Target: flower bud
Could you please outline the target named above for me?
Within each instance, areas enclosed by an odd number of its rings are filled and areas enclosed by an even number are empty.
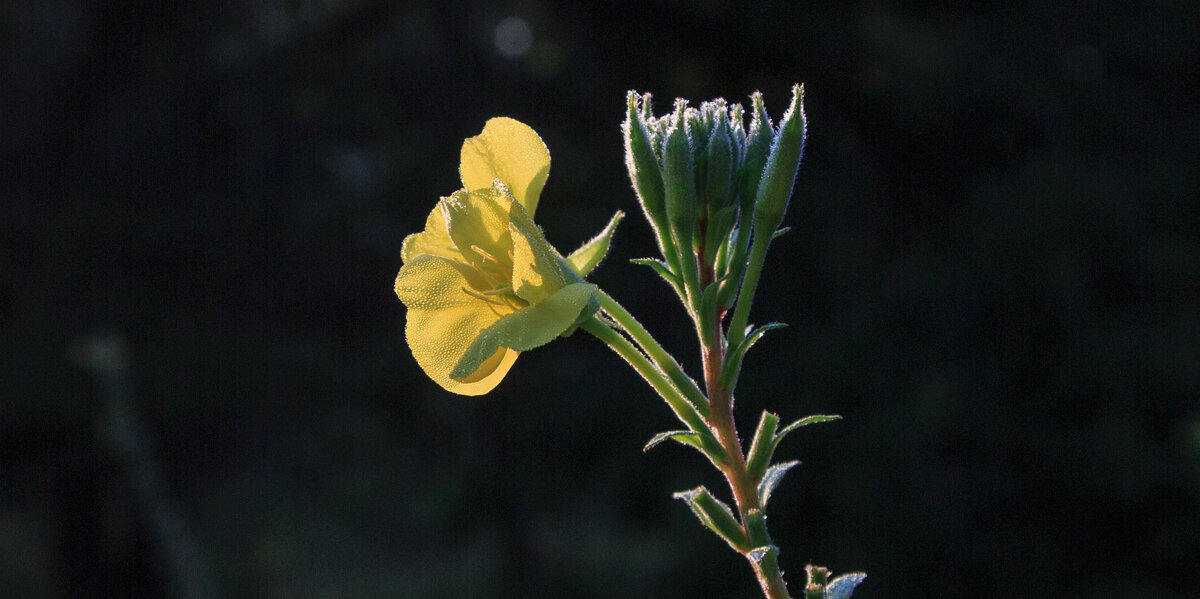
[[[641,204],[651,222],[657,225],[665,223],[665,199],[662,175],[653,146],[653,137],[646,125],[642,112],[638,110],[638,100],[636,92],[630,91],[627,96],[627,118],[622,124],[626,153],[626,165],[632,182]],[[650,103],[648,94],[641,100],[644,108]]]
[[[733,157],[727,123],[727,110],[722,106],[715,111],[715,119],[707,146],[707,156],[706,191],[707,201],[710,207],[710,214],[726,206],[731,198],[731,191],[730,186],[733,168]]]
[[[691,141],[688,134],[685,118],[686,101],[681,99],[676,101],[676,112],[670,116],[671,120],[665,142],[663,156],[663,179],[665,190],[665,209],[677,249],[681,254],[692,248],[692,239],[697,219],[697,199],[695,177],[695,169]]]
[[[788,109],[778,127],[756,196],[754,211],[754,226],[765,232],[771,232],[779,226],[786,211],[802,155],[805,139],[806,121],[802,104],[803,88],[798,84],[793,87],[793,96]]]
[[[751,97],[751,122],[745,144],[745,153],[742,166],[743,176],[740,182],[739,196],[741,201],[743,225],[748,227],[751,217],[758,188],[767,159],[774,133],[769,117],[766,112],[761,93],[755,92]]]

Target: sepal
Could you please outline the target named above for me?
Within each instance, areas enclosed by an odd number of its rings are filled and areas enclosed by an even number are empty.
[[[597,236],[585,243],[566,257],[566,261],[580,277],[585,277],[600,263],[607,253],[614,233],[619,223],[625,216],[623,211],[618,210],[606,226]]]

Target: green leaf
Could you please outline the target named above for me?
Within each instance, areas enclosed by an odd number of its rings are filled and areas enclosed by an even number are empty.
[[[840,420],[842,416],[836,415],[811,415],[794,422],[778,432],[775,438],[776,445],[786,435],[801,427],[811,424],[831,421]]]
[[[752,346],[768,331],[780,328],[787,327],[786,323],[773,322],[762,326],[750,332],[740,344],[732,350],[726,358],[722,373],[721,380],[722,385],[732,389],[736,382],[745,355]]]
[[[644,446],[643,451],[647,451],[668,439],[695,448],[707,457],[718,469],[722,468],[727,456],[724,450],[716,439],[708,431],[700,432],[679,430],[681,431],[669,431],[657,434]]]
[[[588,283],[575,283],[562,288],[540,303],[531,305],[504,316],[480,332],[457,363],[450,374],[450,378],[462,378],[474,372],[480,364],[494,354],[501,346],[520,351],[527,351],[548,343],[572,326],[581,311],[587,307],[597,289],[595,285]]]
[[[775,436],[779,419],[777,415],[764,411],[761,417],[753,439],[747,459],[747,471],[752,480],[759,480],[765,472],[770,461],[775,447]]]
[[[693,447],[703,452],[704,450],[701,442],[699,432],[682,431],[668,431],[657,434],[644,446],[643,451],[647,451],[661,443],[669,439],[685,445]]]
[[[683,282],[675,275],[671,271],[667,265],[663,261],[651,258],[637,258],[629,260],[632,263],[647,266],[653,270],[661,277],[671,285],[678,285]]]
[[[618,224],[626,214],[618,210],[599,234],[566,257],[567,261],[579,276],[585,277],[599,264],[606,254],[610,246],[611,239]]]
[[[773,465],[766,470],[758,486],[758,491],[761,505],[765,508],[772,492],[782,479],[786,472],[800,463],[799,461],[791,461]]]
[[[829,582],[826,588],[826,599],[846,599],[850,598],[855,588],[868,576],[862,572],[856,572],[842,575],[835,578]]]
[[[771,240],[773,241],[777,239],[785,234],[792,229],[790,226],[788,227],[783,227],[776,230],[772,235]]]
[[[711,495],[703,485],[694,489],[674,494],[675,498],[684,500],[702,523],[712,530],[738,552],[743,552],[750,548],[744,531],[733,515],[729,507],[725,504]]]

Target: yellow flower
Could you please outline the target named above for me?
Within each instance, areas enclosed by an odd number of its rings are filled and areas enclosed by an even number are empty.
[[[406,338],[416,360],[429,377],[449,391],[466,395],[482,395],[498,385],[521,352],[540,346],[569,331],[598,308],[594,286],[581,280],[603,257],[620,214],[616,215],[604,232],[565,259],[548,242],[532,218],[549,172],[549,153],[539,136],[528,126],[507,117],[489,119],[481,135],[465,140],[461,152],[460,175],[465,188],[439,201],[426,220],[424,231],[406,237],[402,250],[403,265],[395,281],[395,292],[407,308]]]

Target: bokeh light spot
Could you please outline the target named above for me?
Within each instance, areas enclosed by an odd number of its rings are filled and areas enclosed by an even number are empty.
[[[503,55],[509,58],[519,58],[528,52],[533,42],[533,35],[531,27],[525,20],[518,17],[508,17],[498,22],[493,32],[493,41],[498,51]]]

